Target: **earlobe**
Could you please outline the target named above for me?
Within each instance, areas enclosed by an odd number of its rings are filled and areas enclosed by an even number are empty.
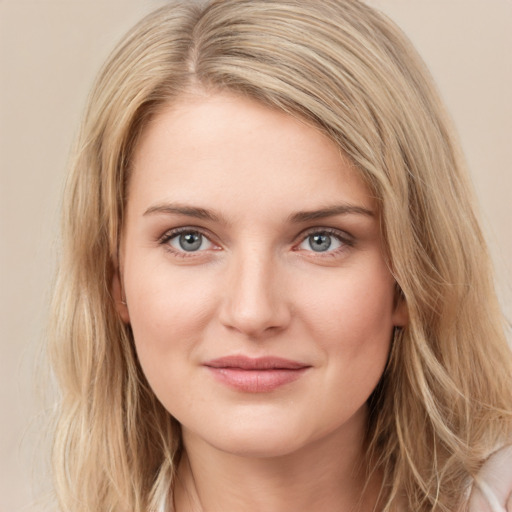
[[[113,276],[111,286],[111,291],[115,306],[116,309],[120,317],[125,324],[129,324],[130,322],[129,312],[123,290],[119,273],[119,269],[116,269]]]
[[[393,325],[396,327],[406,327],[409,323],[409,316],[407,304],[403,293],[401,289],[397,286],[397,290],[395,296],[393,316],[392,317]]]
[[[409,317],[407,305],[404,299],[400,299],[398,303],[396,304],[395,309],[393,315],[393,325],[396,327],[406,327],[409,322]]]

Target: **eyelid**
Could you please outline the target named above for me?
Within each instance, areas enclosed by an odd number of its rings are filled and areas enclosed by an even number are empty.
[[[334,236],[348,242],[354,239],[353,235],[344,230],[337,228],[321,226],[316,226],[314,227],[308,228],[302,232],[300,234],[297,238],[301,240],[313,234],[326,234]]]
[[[299,245],[303,243],[309,236],[316,234],[323,234],[334,237],[342,244],[341,247],[323,252],[305,251],[312,253],[317,257],[332,255],[351,247],[355,245],[355,240],[353,236],[346,231],[337,228],[327,227],[317,227],[319,226],[306,229],[299,234],[293,244],[292,250],[296,251],[300,250]],[[198,233],[203,236],[213,245],[213,250],[217,250],[221,249],[220,244],[214,241],[214,236],[207,230],[198,226],[188,225],[169,229],[156,239],[158,243],[174,254],[185,257],[195,256],[205,253],[212,248],[198,251],[190,251],[190,252],[178,250],[168,244],[170,240],[183,233]]]
[[[349,247],[352,247],[355,243],[354,237],[347,232],[336,228],[326,227],[313,227],[304,231],[299,235],[298,240],[294,245],[294,250],[300,250],[299,247],[308,237],[317,234],[324,234],[335,238],[341,242],[342,246],[333,250],[321,252],[309,251],[317,256],[328,255],[332,255]]]
[[[209,231],[196,226],[183,226],[166,230],[157,240],[158,244],[165,246],[166,250],[183,257],[187,257],[202,254],[208,250],[216,250],[220,249],[220,245],[213,240],[213,237]],[[183,233],[198,233],[207,239],[213,247],[208,249],[204,249],[199,251],[191,251],[179,250],[171,246],[168,242]]]

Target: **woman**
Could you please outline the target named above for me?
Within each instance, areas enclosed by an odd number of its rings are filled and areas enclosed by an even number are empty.
[[[498,482],[492,473],[506,474],[512,425],[511,357],[493,287],[490,266],[457,145],[428,73],[402,33],[384,17],[358,1],[219,0],[202,5],[172,4],[147,17],[129,33],[105,65],[90,99],[66,193],[63,256],[54,304],[53,360],[63,393],[55,444],[55,476],[61,508],[68,511],[316,510],[439,511],[505,510],[512,478]]]

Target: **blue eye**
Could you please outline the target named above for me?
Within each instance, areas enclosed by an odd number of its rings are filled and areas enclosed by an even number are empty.
[[[309,235],[304,239],[298,247],[303,250],[308,250],[319,253],[324,252],[330,252],[340,248],[343,244],[339,237],[329,233],[323,232],[317,232]]]
[[[211,248],[214,245],[204,235],[196,231],[185,231],[170,237],[167,242],[173,249],[182,252],[197,252]]]

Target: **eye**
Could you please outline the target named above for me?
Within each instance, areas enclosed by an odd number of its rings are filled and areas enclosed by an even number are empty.
[[[313,251],[318,253],[335,251],[341,248],[345,245],[349,245],[349,242],[345,240],[338,234],[325,231],[317,231],[309,234],[297,247],[301,250]]]
[[[168,245],[177,252],[197,252],[207,250],[213,248],[214,244],[205,236],[200,232],[192,230],[187,230],[176,233],[169,233],[162,242]]]

